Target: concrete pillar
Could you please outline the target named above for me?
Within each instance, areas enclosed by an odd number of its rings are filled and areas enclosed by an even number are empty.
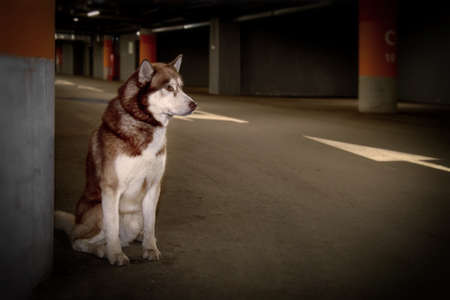
[[[139,48],[140,62],[141,62],[145,59],[149,60],[151,62],[156,62],[157,58],[156,54],[157,50],[157,48],[156,35],[152,33],[151,29],[141,29],[140,32],[140,50]]]
[[[93,42],[93,77],[95,78],[102,79],[104,71],[103,70],[103,65],[104,61],[103,56],[103,42],[100,37],[101,36],[96,36]]]
[[[120,37],[120,80],[126,80],[136,69],[136,64],[137,60],[136,58],[138,54],[138,49],[136,49],[136,40],[138,39],[137,35],[133,33],[134,34],[122,35]]]
[[[238,23],[228,22],[216,18],[211,21],[210,32],[209,68],[209,92],[213,94],[236,95],[240,95],[240,28]]]
[[[0,151],[0,267],[0,287],[2,299],[31,299],[32,288],[49,275],[52,264],[53,232],[54,164],[54,24],[54,0],[2,0],[0,4]]]
[[[110,36],[104,36],[103,45],[103,79],[108,80],[112,80],[113,74],[113,44],[112,37]]]
[[[396,0],[359,0],[359,84],[358,88],[359,98],[359,111],[371,113],[392,113],[396,111],[397,101],[396,76],[397,72],[396,25]]]

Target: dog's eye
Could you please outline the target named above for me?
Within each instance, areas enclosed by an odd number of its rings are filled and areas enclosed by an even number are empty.
[[[174,90],[175,89],[171,86],[169,84],[166,88],[169,92],[173,92]]]

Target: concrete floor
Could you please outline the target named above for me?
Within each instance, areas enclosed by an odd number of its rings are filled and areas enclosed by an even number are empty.
[[[132,259],[130,266],[118,268],[92,256],[74,252],[63,233],[55,231],[53,276],[34,290],[34,299],[379,299],[428,299],[448,292],[446,286],[450,277],[450,172],[403,161],[379,162],[306,138],[308,136],[438,158],[434,164],[450,168],[450,108],[401,103],[399,115],[364,115],[357,113],[356,100],[336,99],[309,99],[211,96],[194,90],[193,97],[199,102],[201,113],[188,120],[172,119],[168,132],[168,162],[159,209],[157,232],[162,261],[150,263],[140,260],[141,251],[138,244],[125,249]],[[58,76],[56,87],[56,191],[55,208],[72,211],[84,185],[84,162],[89,134],[98,124],[105,105],[103,100],[113,97],[118,84],[90,79]],[[247,123],[222,118],[217,115],[243,120]]]

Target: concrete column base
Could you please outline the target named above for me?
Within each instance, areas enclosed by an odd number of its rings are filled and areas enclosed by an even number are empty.
[[[54,160],[54,61],[50,59],[0,55],[0,130],[0,200],[0,233],[2,241],[0,251],[0,264],[2,269],[0,276],[1,299],[30,299],[32,289],[50,274],[52,265],[53,243]]]
[[[102,79],[107,80],[108,80],[108,79],[110,72],[110,67],[103,67],[103,75]]]
[[[371,113],[395,113],[397,110],[397,101],[396,82],[395,78],[387,77],[361,76],[359,77],[358,96],[358,107],[360,112]]]

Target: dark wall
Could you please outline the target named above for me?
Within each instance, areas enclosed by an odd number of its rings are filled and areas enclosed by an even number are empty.
[[[74,73],[74,59],[73,55],[74,55],[73,47],[73,43],[65,41],[61,43],[62,51],[62,58],[61,73],[64,74],[69,75],[73,75]]]
[[[279,95],[288,96],[339,97],[357,97],[358,63],[358,13],[356,4],[340,4],[297,13],[289,15],[245,22],[241,23],[241,89],[243,94]]]
[[[181,72],[186,86],[190,86],[207,87],[209,81],[208,77],[209,63],[209,27],[196,28],[196,29],[176,31],[160,33],[157,34],[157,60],[163,62],[170,62],[179,54],[183,54],[183,60],[180,73]]]
[[[441,103],[450,104],[450,19],[447,9],[444,4],[436,1],[429,5],[421,3],[421,5],[408,1],[400,1],[398,33],[399,47],[398,76],[398,88],[399,98],[402,100],[418,102]]]
[[[84,42],[78,41],[77,42],[73,42],[73,61],[74,59],[73,65],[74,75],[84,76],[84,66],[85,52],[85,48],[86,46]]]

